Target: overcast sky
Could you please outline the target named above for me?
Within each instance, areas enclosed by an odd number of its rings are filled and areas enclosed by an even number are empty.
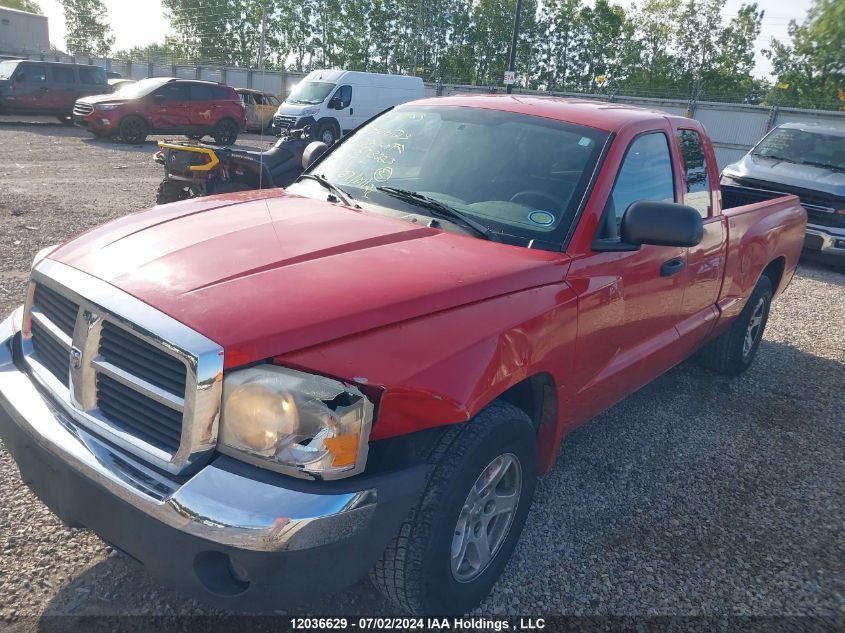
[[[116,50],[163,41],[165,35],[170,32],[169,22],[164,16],[160,0],[103,0],[109,12],[111,26],[116,39],[115,46]],[[756,75],[767,75],[771,69],[769,62],[758,52],[762,49],[768,47],[772,37],[784,40],[788,37],[787,28],[790,18],[802,22],[812,0],[757,0],[758,4],[765,12],[761,35],[757,42]],[[48,17],[51,42],[60,48],[64,48],[65,25],[61,6],[57,0],[36,0]],[[736,14],[740,6],[748,0],[727,0],[724,18],[729,19]],[[616,2],[627,7],[628,1]]]

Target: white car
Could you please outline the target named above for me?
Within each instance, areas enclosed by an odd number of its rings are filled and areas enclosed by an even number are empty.
[[[425,89],[421,78],[417,77],[338,70],[315,70],[305,77],[279,107],[274,118],[273,125],[276,130],[293,127],[301,118],[313,118],[317,125],[316,138],[329,145],[374,116],[393,106],[425,97]]]

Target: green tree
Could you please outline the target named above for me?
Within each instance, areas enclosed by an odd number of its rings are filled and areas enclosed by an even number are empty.
[[[41,15],[43,12],[38,4],[32,0],[0,0],[0,7],[4,7],[24,11]]]
[[[771,48],[767,53],[771,60],[777,80],[775,88],[770,98],[781,103],[808,108],[836,108],[845,110],[845,3],[840,0],[814,0],[803,25],[792,20],[789,27],[790,43],[785,43],[772,39]]]
[[[101,0],[61,0],[64,12],[67,33],[65,40],[69,52],[78,55],[85,55],[108,56],[114,41],[107,20],[107,9]]]
[[[756,2],[748,5],[742,5],[737,14],[722,31],[718,39],[718,48],[715,67],[705,79],[702,91],[702,98],[709,100],[740,101],[748,103],[758,103],[766,89],[766,82],[752,76],[755,57],[755,42],[760,33],[764,12],[759,10]]]

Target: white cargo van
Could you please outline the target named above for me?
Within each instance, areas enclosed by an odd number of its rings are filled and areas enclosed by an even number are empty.
[[[301,118],[313,117],[317,127],[317,138],[330,145],[340,137],[391,106],[425,97],[423,81],[417,77],[338,70],[315,70],[306,76],[279,107],[273,121],[273,126],[278,130],[291,127]]]

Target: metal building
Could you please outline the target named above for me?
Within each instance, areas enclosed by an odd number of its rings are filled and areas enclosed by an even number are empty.
[[[8,8],[0,7],[0,54],[22,54],[46,52],[50,50],[48,23],[48,17]]]

